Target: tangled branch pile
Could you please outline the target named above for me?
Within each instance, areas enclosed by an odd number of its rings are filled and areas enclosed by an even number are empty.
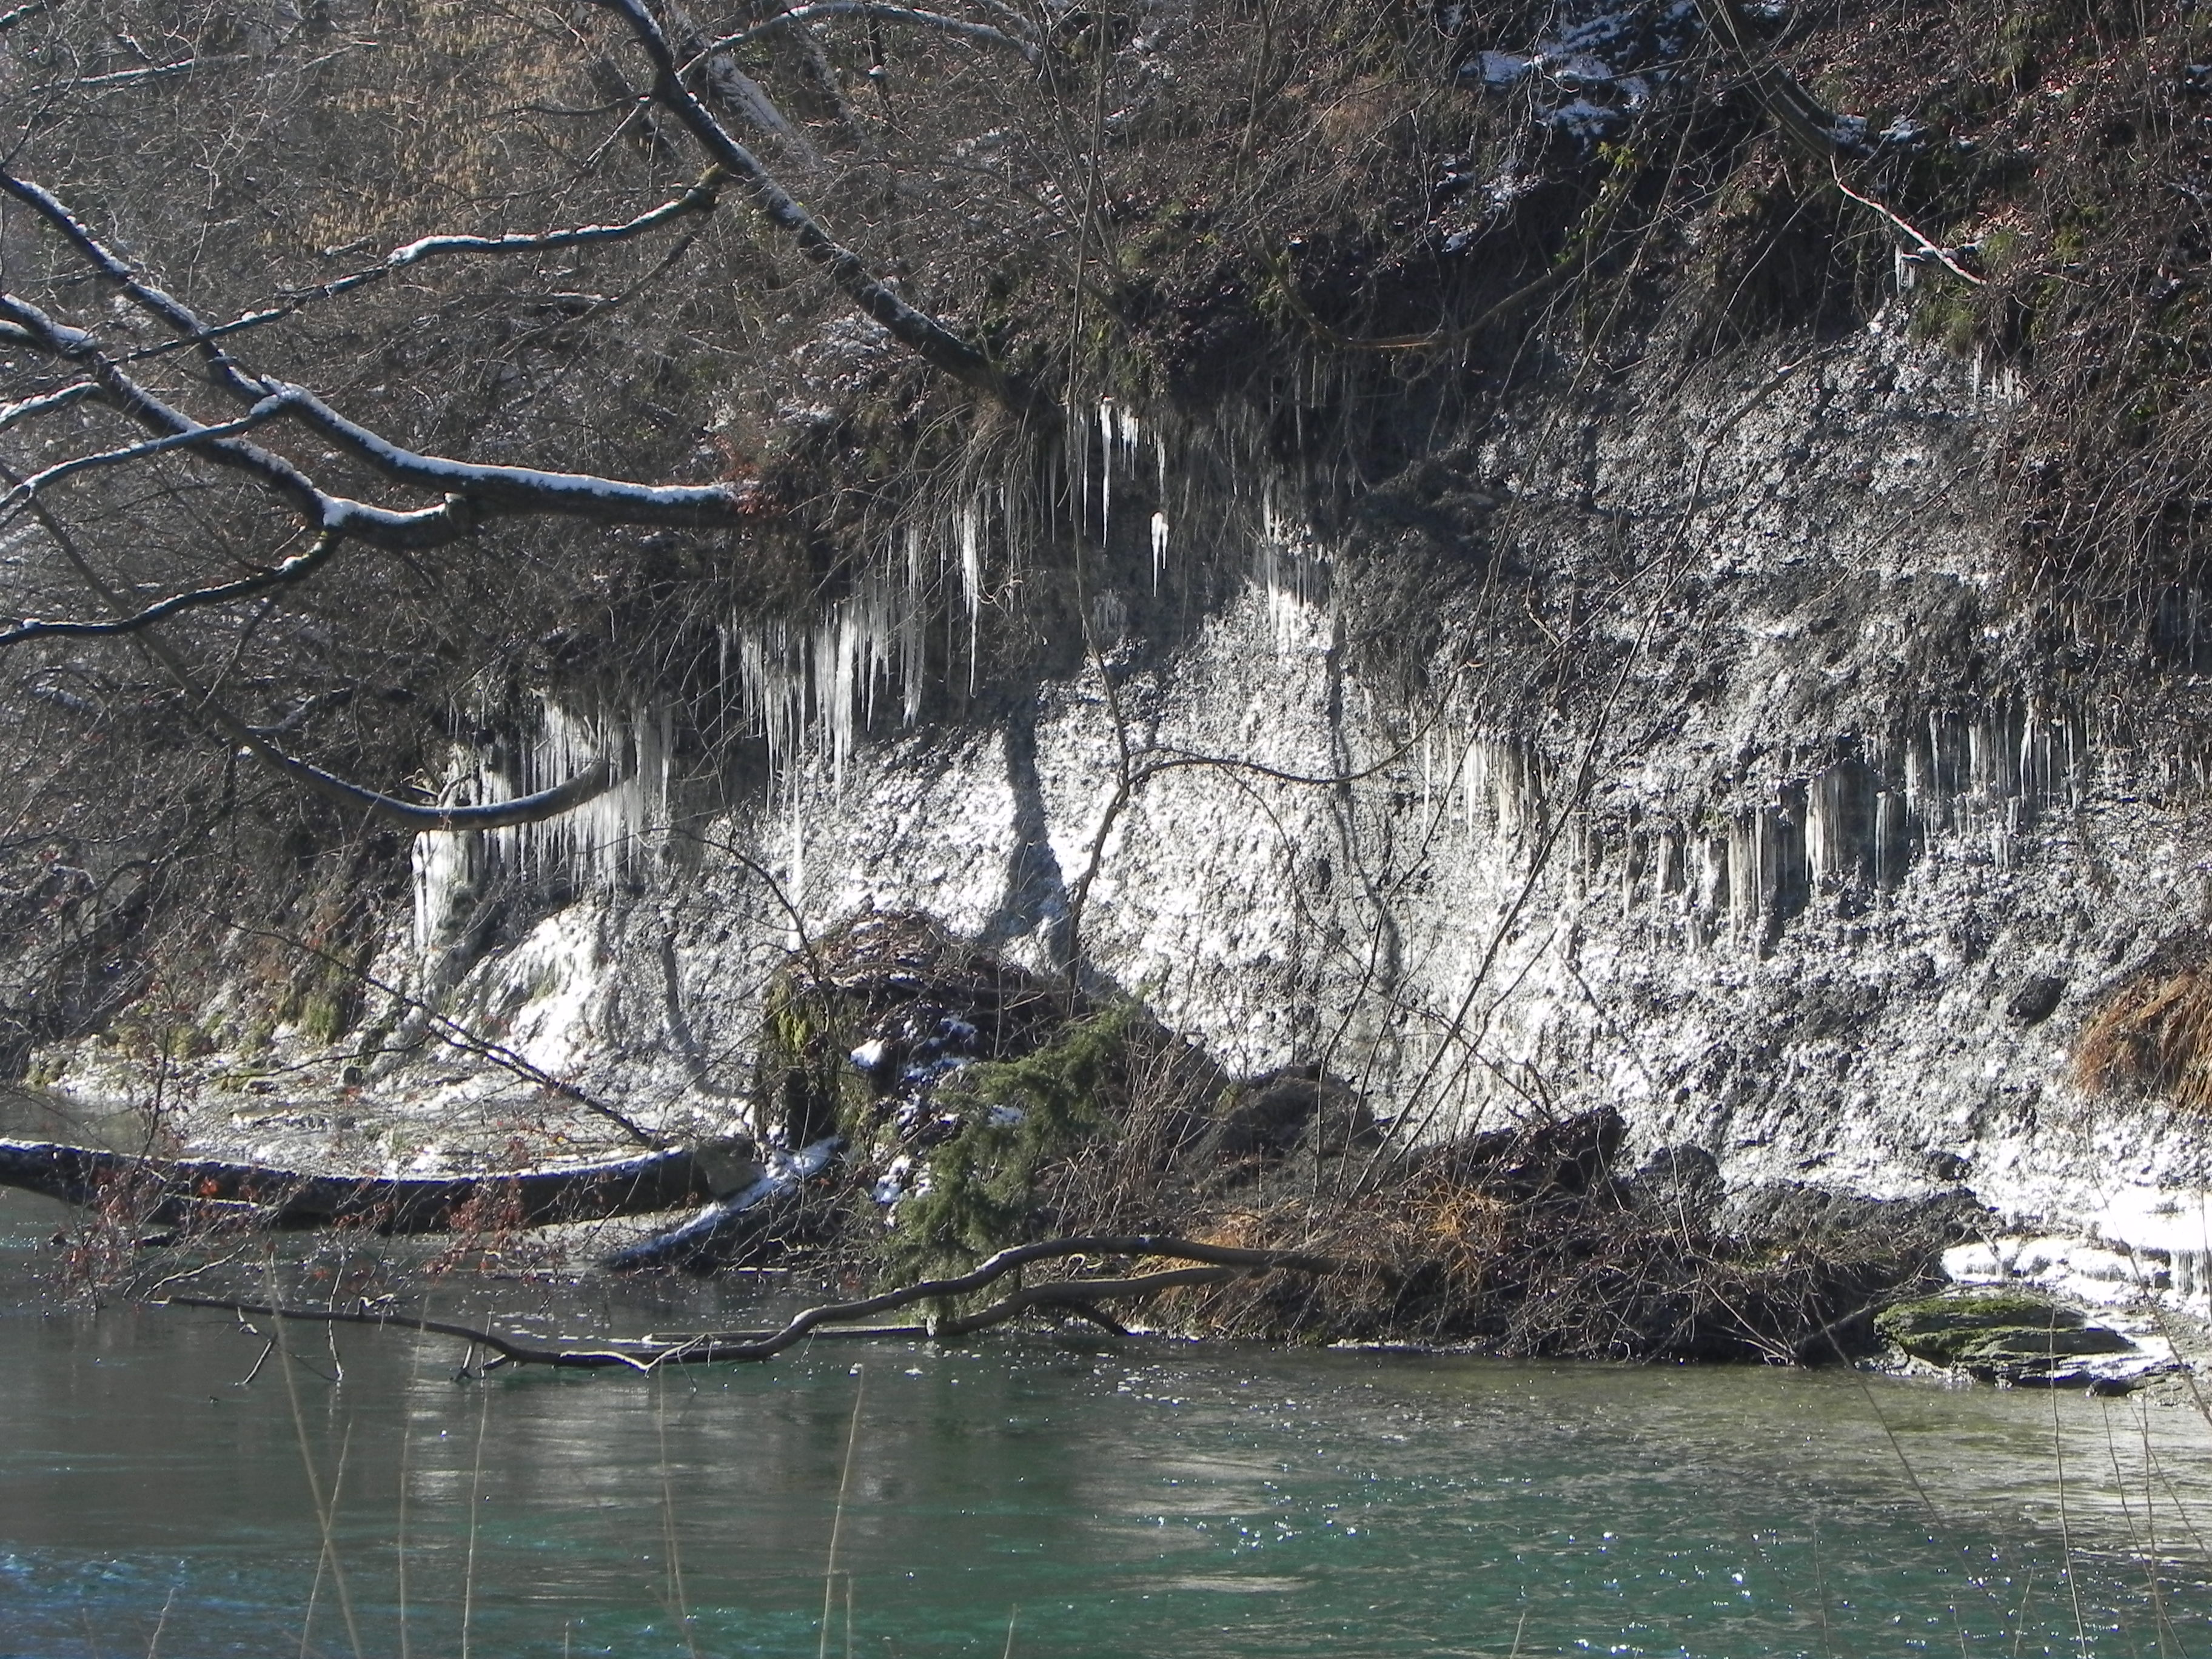
[[[1281,1273],[1170,1292],[1154,1318],[1182,1329],[1277,1340],[1462,1344],[1497,1354],[1820,1361],[1864,1347],[1876,1307],[1936,1277],[1940,1252],[1968,1234],[1978,1212],[1970,1200],[1869,1205],[1791,1188],[1728,1200],[1708,1155],[1685,1148],[1632,1173],[1622,1166],[1623,1120],[1610,1109],[1413,1146],[1374,1119],[1343,1082],[1299,1071],[1237,1082],[1132,1003],[1099,1007],[908,915],[874,915],[812,945],[775,993],[784,1046],[769,1064],[799,1124],[839,1127],[849,1149],[771,1228],[747,1231],[743,1261],[799,1262],[832,1276],[891,1283],[964,1271],[993,1253],[1066,1235],[1173,1234],[1221,1247],[1322,1255],[1335,1264],[1328,1273]]]

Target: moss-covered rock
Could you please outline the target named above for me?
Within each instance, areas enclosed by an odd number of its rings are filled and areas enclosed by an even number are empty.
[[[2082,1313],[2025,1289],[1961,1289],[1891,1307],[1875,1318],[1877,1332],[1911,1356],[1935,1364],[1993,1372],[2042,1365],[2061,1358],[2126,1352],[2134,1345],[2111,1329],[2088,1324]]]
[[[2070,1328],[2040,1327],[2007,1327],[1986,1332],[1961,1350],[1955,1364],[1968,1370],[2005,1372],[2022,1368],[2045,1366],[2053,1360],[2130,1352],[2135,1345],[2126,1337],[2103,1327],[2087,1325]]]
[[[913,1193],[897,1204],[885,1246],[901,1276],[963,1270],[984,1255],[1031,1237],[1050,1200],[1044,1189],[1048,1171],[1113,1127],[1124,1097],[1130,1044],[1145,1018],[1134,1004],[1124,1001],[1069,1023],[1047,1045],[1017,1060],[974,1063],[947,1080],[938,1094],[939,1139],[925,1152]]]

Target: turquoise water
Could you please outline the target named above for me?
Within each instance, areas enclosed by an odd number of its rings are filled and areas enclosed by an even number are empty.
[[[2212,1650],[2212,1572],[2192,1526],[2212,1536],[2212,1437],[2181,1410],[1826,1373],[1603,1367],[1013,1337],[945,1353],[902,1343],[821,1345],[769,1366],[639,1378],[538,1373],[457,1383],[459,1345],[359,1330],[338,1337],[342,1382],[272,1359],[240,1387],[262,1346],[226,1315],[140,1309],[58,1313],[33,1296],[51,1208],[15,1195],[0,1202],[0,1655],[139,1656],[225,1655],[817,1655],[832,1532],[838,1535],[828,1653],[886,1656],[1007,1651],[1054,1655],[1572,1655],[2192,1654]],[[607,1320],[638,1331],[717,1311],[683,1302],[548,1303],[549,1330]],[[336,1510],[326,1559],[301,1447]],[[301,1358],[330,1373],[330,1346],[305,1336]],[[491,1286],[513,1306],[544,1292]]]

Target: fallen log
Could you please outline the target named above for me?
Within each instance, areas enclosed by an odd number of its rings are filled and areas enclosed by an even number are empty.
[[[720,1142],[590,1164],[449,1177],[387,1177],[307,1173],[261,1164],[212,1159],[163,1159],[52,1143],[0,1139],[0,1183],[79,1206],[114,1206],[135,1224],[301,1230],[351,1224],[389,1236],[548,1224],[662,1212],[707,1201],[757,1181],[761,1170],[743,1142]]]
[[[536,1364],[569,1369],[625,1369],[648,1373],[665,1364],[763,1362],[813,1336],[902,1336],[950,1340],[1006,1322],[1034,1308],[1069,1311],[1118,1331],[1119,1324],[1098,1312],[1098,1303],[1151,1297],[1172,1289],[1221,1283],[1273,1270],[1326,1275],[1342,1265],[1330,1258],[1295,1251],[1232,1248],[1166,1236],[1080,1236],[1000,1250],[967,1274],[915,1283],[872,1297],[810,1308],[778,1328],[617,1341],[593,1346],[554,1346],[478,1327],[403,1314],[386,1303],[317,1309],[225,1297],[176,1296],[156,1304],[314,1323],[376,1325],[462,1339],[493,1354],[485,1371],[507,1364]],[[927,1301],[944,1301],[984,1288],[1026,1264],[1079,1255],[1153,1258],[1205,1264],[1129,1276],[1059,1279],[1021,1287],[970,1315],[938,1316],[919,1326],[850,1328],[877,1315]]]
[[[789,1221],[804,1194],[805,1184],[827,1169],[844,1142],[830,1136],[790,1154],[770,1149],[757,1178],[744,1188],[708,1205],[679,1225],[613,1252],[601,1264],[613,1272],[665,1268],[704,1273],[735,1261],[747,1248],[766,1240],[780,1224]]]

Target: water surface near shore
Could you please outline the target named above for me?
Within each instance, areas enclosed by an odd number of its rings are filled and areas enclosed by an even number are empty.
[[[820,1344],[769,1365],[638,1377],[534,1372],[457,1383],[459,1344],[365,1330],[338,1334],[339,1384],[322,1334],[295,1332],[302,1362],[245,1378],[264,1346],[226,1315],[132,1308],[59,1312],[40,1297],[43,1240],[64,1212],[15,1194],[0,1203],[0,1656],[70,1656],[167,1655],[402,1654],[816,1655],[834,1532],[830,1653],[900,1656],[1004,1653],[1057,1656],[1563,1654],[1868,1655],[1912,1652],[2154,1654],[2212,1650],[2212,1435],[2182,1410],[1823,1372],[1505,1364],[1461,1358],[1006,1336],[947,1352],[906,1343]],[[742,1294],[713,1290],[559,1292],[492,1286],[553,1331],[743,1316]],[[333,1517],[326,1554],[301,1445]]]

